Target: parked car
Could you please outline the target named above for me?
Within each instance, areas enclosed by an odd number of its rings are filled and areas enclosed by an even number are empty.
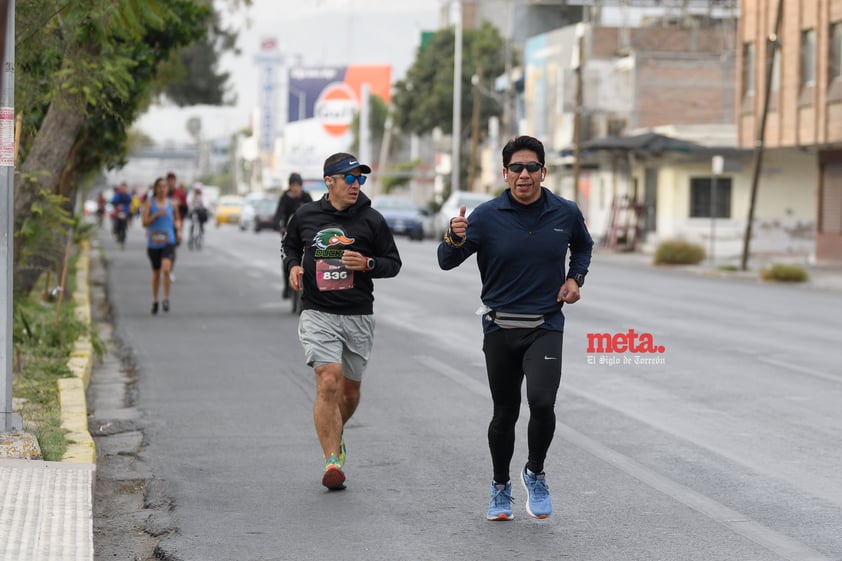
[[[277,230],[278,226],[274,220],[278,202],[276,198],[263,197],[250,200],[244,204],[239,222],[239,227],[241,231],[252,230],[257,233],[264,229]]]
[[[469,216],[473,209],[482,203],[492,199],[494,195],[463,191],[457,191],[452,193],[442,205],[440,209],[436,214],[433,221],[434,225],[434,237],[441,238],[449,227],[450,219],[458,215],[462,204],[466,205],[466,216]]]
[[[215,223],[218,228],[223,224],[238,224],[244,203],[243,197],[235,195],[226,195],[220,197],[217,202],[214,212],[215,218]]]
[[[427,219],[428,211],[419,207],[410,199],[404,197],[384,195],[376,197],[372,202],[372,206],[382,214],[394,235],[405,235],[414,240],[422,240],[426,233],[424,225]]]

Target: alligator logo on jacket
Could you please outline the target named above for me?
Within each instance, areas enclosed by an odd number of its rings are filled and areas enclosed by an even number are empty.
[[[313,239],[313,244],[317,249],[324,250],[334,246],[347,245],[354,243],[355,239],[346,237],[344,232],[338,228],[330,228],[318,231]]]

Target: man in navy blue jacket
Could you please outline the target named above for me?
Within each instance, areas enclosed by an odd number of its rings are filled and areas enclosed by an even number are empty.
[[[482,281],[484,351],[494,413],[487,432],[494,471],[487,516],[488,520],[509,520],[513,518],[510,467],[515,445],[515,428],[520,409],[522,381],[525,377],[530,415],[528,427],[528,458],[519,475],[527,494],[527,513],[536,518],[545,518],[552,513],[552,505],[544,471],[544,462],[554,434],[556,421],[554,407],[560,382],[564,320],[562,305],[577,302],[591,259],[593,242],[577,205],[556,195],[540,185],[546,174],[544,146],[538,139],[521,135],[509,141],[502,150],[503,176],[509,187],[500,196],[477,207],[467,219],[463,205],[458,216],[451,219],[450,227],[437,251],[439,266],[445,270],[453,269],[475,252]],[[569,269],[565,261],[570,250]]]

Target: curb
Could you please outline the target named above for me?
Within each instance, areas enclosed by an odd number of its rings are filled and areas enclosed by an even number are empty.
[[[86,398],[86,390],[89,384],[94,360],[94,350],[89,334],[84,334],[76,341],[67,364],[74,376],[58,380],[59,400],[61,411],[61,425],[67,432],[68,445],[61,462],[96,464],[96,450],[94,441],[88,429],[88,416]],[[90,243],[84,240],[80,245],[80,253],[76,267],[76,288],[73,294],[73,299],[76,304],[75,313],[78,319],[88,326],[92,325],[90,290],[89,281],[90,259]]]

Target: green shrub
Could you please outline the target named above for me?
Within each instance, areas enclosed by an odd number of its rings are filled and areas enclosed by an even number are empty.
[[[664,241],[657,247],[654,258],[655,265],[690,265],[697,264],[705,259],[705,250],[701,246],[684,241],[678,240]]]
[[[42,277],[33,291],[27,295],[17,294],[13,301],[13,395],[20,400],[18,410],[22,418],[24,431],[31,433],[37,438],[44,461],[61,461],[67,446],[64,429],[61,425],[61,411],[57,381],[61,378],[73,376],[67,364],[74,342],[91,329],[76,318],[73,299],[64,298],[60,310],[56,302],[44,302],[41,298],[45,281]],[[75,265],[68,276],[68,287],[75,283]]]
[[[762,269],[760,273],[762,279],[766,281],[791,282],[804,282],[808,280],[809,276],[807,272],[802,266],[795,264],[774,264],[769,267]]]

